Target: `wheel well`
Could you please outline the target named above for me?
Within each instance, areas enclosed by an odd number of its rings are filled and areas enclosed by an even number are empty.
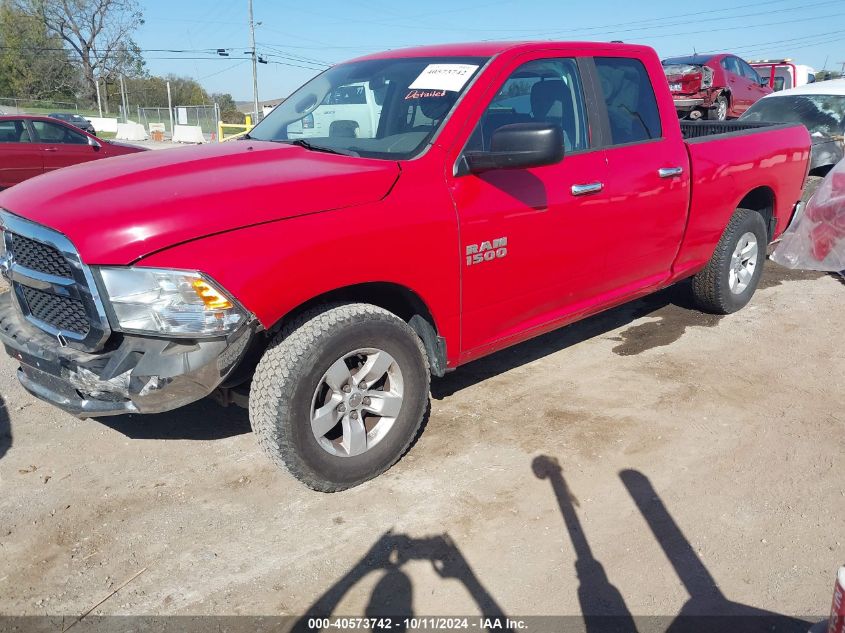
[[[775,224],[776,220],[774,214],[775,198],[773,190],[766,186],[761,186],[748,193],[738,204],[738,208],[748,209],[756,211],[762,216],[768,229],[768,237],[770,241],[773,237],[776,229]]]
[[[808,176],[813,176],[824,177],[830,172],[834,165],[830,164],[826,165],[817,166],[809,171]]]
[[[354,285],[333,290],[313,298],[290,311],[277,322],[273,327],[268,329],[268,333],[274,333],[301,313],[320,305],[341,302],[356,302],[372,304],[394,313],[408,323],[421,339],[428,355],[431,373],[436,376],[444,376],[446,369],[446,344],[444,339],[438,335],[436,323],[427,305],[415,292],[401,285],[387,282],[374,282]]]

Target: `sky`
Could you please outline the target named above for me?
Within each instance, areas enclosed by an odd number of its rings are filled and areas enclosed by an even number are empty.
[[[426,44],[487,40],[615,40],[650,45],[663,57],[699,52],[731,52],[749,60],[787,57],[816,69],[841,69],[845,61],[844,0],[715,0],[704,4],[661,0],[498,0],[431,0],[418,4],[396,0],[324,0],[295,3],[283,0],[254,0],[257,50],[269,63],[259,65],[259,98],[263,101],[284,97],[329,65],[370,52]],[[141,4],[146,22],[136,34],[151,74],[174,74],[197,78],[210,93],[227,92],[242,101],[252,100],[252,78],[249,57],[248,0],[147,0]],[[227,49],[228,57],[216,55],[217,48]]]

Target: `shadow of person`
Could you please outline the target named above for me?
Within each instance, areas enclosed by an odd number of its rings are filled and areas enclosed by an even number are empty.
[[[504,612],[478,578],[460,550],[447,534],[421,538],[416,538],[388,531],[380,537],[360,560],[307,609],[305,613],[292,627],[292,632],[303,633],[309,631],[309,621],[330,617],[340,603],[365,577],[374,572],[384,572],[370,595],[366,611],[367,616],[388,619],[391,630],[404,630],[405,624],[402,620],[413,616],[413,587],[411,579],[402,569],[409,561],[428,560],[434,572],[442,579],[454,579],[462,584],[477,606],[481,616],[486,619],[482,625],[474,628],[501,631],[512,631],[507,625],[507,619]]]
[[[618,474],[690,597],[666,631],[674,633],[693,633],[709,631],[778,632],[806,632],[812,623],[808,621],[760,609],[728,600],[720,590],[717,583],[700,559],[646,476],[637,470],[623,470]]]
[[[392,567],[379,580],[373,589],[367,606],[365,610],[365,617],[376,622],[371,631],[398,631],[403,632],[407,630],[402,617],[413,617],[413,587],[411,579],[397,567]],[[386,625],[386,618],[391,618],[391,625]]]
[[[10,419],[6,405],[2,397],[0,397],[0,460],[8,451],[12,444],[12,436]]]
[[[539,479],[549,480],[557,500],[568,533],[577,557],[575,564],[576,574],[579,582],[578,597],[585,628],[588,633],[603,633],[620,632],[631,633],[637,630],[634,620],[619,590],[611,583],[602,564],[594,557],[575,510],[578,500],[569,490],[562,474],[561,466],[556,459],[546,456],[538,456],[532,462],[533,473]]]
[[[128,415],[94,418],[95,421],[119,432],[131,439],[211,440],[217,440],[244,434],[251,432],[247,410],[237,406],[222,407],[209,397],[173,411],[158,414],[140,415]]]

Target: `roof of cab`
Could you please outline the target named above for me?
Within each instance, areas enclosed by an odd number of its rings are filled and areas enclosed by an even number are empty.
[[[652,50],[647,47],[639,45],[619,43],[597,42],[562,42],[541,40],[543,41],[508,41],[443,44],[390,50],[359,57],[349,61],[358,61],[376,59],[386,59],[408,57],[491,57],[506,51],[563,46],[576,46],[586,52],[606,50],[610,48],[618,50]]]

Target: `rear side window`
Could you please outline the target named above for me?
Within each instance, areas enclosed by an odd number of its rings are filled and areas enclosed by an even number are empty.
[[[645,141],[660,138],[662,133],[659,113],[652,85],[646,69],[639,60],[627,58],[596,58],[595,62],[603,95],[607,108],[610,127],[612,144],[615,145]]]
[[[30,142],[30,137],[27,129],[23,122],[19,120],[6,120],[0,122],[0,143],[25,143]]]
[[[736,58],[732,57],[725,57],[720,61],[721,66],[727,71],[737,75],[741,75],[742,73]]]

